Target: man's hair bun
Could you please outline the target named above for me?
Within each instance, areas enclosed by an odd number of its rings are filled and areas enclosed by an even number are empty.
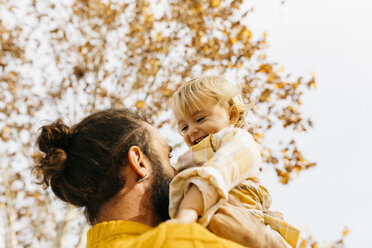
[[[39,149],[43,154],[39,154],[37,157],[37,163],[36,170],[38,175],[43,175],[43,180],[46,185],[49,186],[50,180],[61,175],[65,169],[65,164],[67,157],[67,151],[69,147],[72,136],[70,128],[61,121],[60,120],[48,125],[41,127],[41,133],[38,138],[36,143]]]

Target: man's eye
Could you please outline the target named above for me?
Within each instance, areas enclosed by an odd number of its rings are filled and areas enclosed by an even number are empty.
[[[172,158],[173,154],[172,156],[172,153],[169,153],[168,157],[171,158]]]
[[[206,117],[202,117],[200,118],[199,118],[195,121],[199,122],[203,121],[205,118]]]

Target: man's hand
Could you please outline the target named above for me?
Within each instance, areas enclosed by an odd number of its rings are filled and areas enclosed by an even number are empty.
[[[219,236],[236,242],[251,248],[290,248],[290,245],[281,237],[279,233],[268,228],[252,214],[237,200],[232,197],[230,197],[228,201],[220,208],[212,218],[207,228],[215,234]]]

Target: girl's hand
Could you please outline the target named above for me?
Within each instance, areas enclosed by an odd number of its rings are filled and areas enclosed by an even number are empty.
[[[177,217],[173,219],[166,221],[166,223],[181,223],[188,224],[192,222],[196,222],[198,218],[198,214],[196,210],[192,209],[181,209],[177,215]]]

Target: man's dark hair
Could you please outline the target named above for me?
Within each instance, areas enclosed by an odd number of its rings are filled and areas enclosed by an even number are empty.
[[[125,178],[121,177],[120,169],[127,164],[127,154],[130,147],[135,145],[139,147],[143,153],[151,159],[153,155],[149,130],[145,126],[144,119],[138,115],[126,109],[110,109],[93,113],[71,128],[59,120],[51,124],[42,127],[36,143],[40,151],[35,159],[35,165],[33,169],[42,184],[46,187],[50,186],[57,197],[64,201],[79,207],[84,207],[87,218],[92,224],[102,203],[116,194],[125,184]]]

